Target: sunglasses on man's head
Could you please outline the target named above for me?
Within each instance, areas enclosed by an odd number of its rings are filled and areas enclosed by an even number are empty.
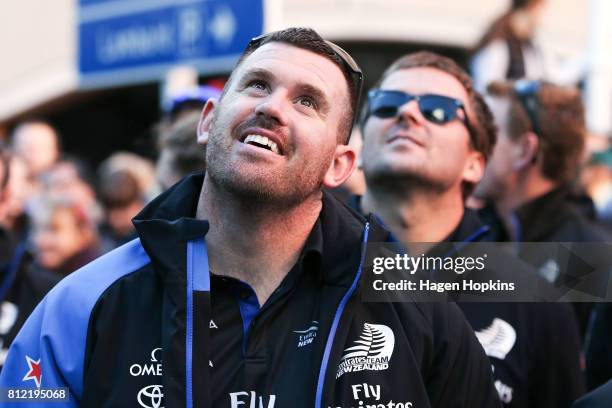
[[[521,104],[528,116],[531,123],[532,129],[535,134],[539,135],[541,130],[539,125],[538,114],[539,107],[538,94],[541,86],[541,82],[537,80],[520,79],[515,82],[513,88]]]
[[[471,127],[467,118],[467,113],[463,104],[460,100],[446,96],[434,94],[414,95],[400,91],[375,89],[368,92],[369,114],[381,118],[391,118],[398,115],[400,107],[409,102],[415,100],[423,117],[430,122],[440,125],[445,124],[455,119],[458,119],[465,124],[471,133]],[[463,111],[463,116],[458,115],[459,110]]]

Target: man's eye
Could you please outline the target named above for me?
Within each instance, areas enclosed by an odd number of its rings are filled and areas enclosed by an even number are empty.
[[[253,88],[260,90],[266,90],[267,88],[267,84],[264,82],[260,80],[252,80],[248,85],[248,87]]]
[[[312,98],[305,96],[298,98],[298,101],[300,104],[309,108],[315,109],[317,108],[317,104],[316,103]]]

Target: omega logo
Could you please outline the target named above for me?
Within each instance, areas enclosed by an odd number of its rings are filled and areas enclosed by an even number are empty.
[[[132,376],[162,376],[162,367],[161,360],[159,359],[162,348],[154,348],[151,353],[151,357],[150,362],[153,364],[144,364],[142,365],[138,364],[134,364],[130,366],[129,371]]]

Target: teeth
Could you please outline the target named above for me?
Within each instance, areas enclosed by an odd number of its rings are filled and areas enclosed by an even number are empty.
[[[267,137],[259,135],[249,135],[245,138],[244,143],[247,144],[253,142],[259,144],[259,145],[268,146],[273,153],[279,154],[280,152],[276,143],[268,139]]]
[[[280,152],[276,143],[271,141],[268,143],[270,143],[269,145],[272,151],[276,154],[280,154]]]

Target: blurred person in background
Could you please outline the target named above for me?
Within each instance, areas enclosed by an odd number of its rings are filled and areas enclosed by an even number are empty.
[[[608,147],[594,153],[585,167],[581,172],[580,177],[581,180],[580,184],[584,189],[585,193],[592,198],[596,220],[603,222],[609,229],[612,228],[612,148]],[[609,146],[609,141],[612,137],[610,135],[606,141]]]
[[[29,226],[29,221],[26,210],[31,191],[27,165],[23,159],[17,155],[8,153],[10,175],[7,186],[7,195],[5,207],[5,214],[2,222],[4,226],[10,230],[21,239],[26,240]]]
[[[99,182],[99,196],[105,211],[104,221],[101,227],[101,251],[104,253],[126,243],[138,236],[132,223],[132,218],[142,209],[145,204],[143,193],[140,189],[137,181],[134,176],[124,170],[119,170],[113,173],[101,175]]]
[[[5,220],[7,212],[8,194],[8,186],[10,171],[10,158],[6,149],[1,143],[0,145],[0,265],[2,265],[4,260],[9,259],[12,254],[11,245],[8,239],[8,231],[5,230]]]
[[[493,22],[474,48],[471,65],[475,88],[481,92],[485,91],[488,84],[494,81],[509,80],[524,78],[535,79],[543,79],[562,84],[575,84],[586,71],[584,58],[580,57],[565,61],[559,61],[554,58],[538,45],[535,39],[535,35],[541,21],[548,0],[512,0],[509,10]]]
[[[214,98],[218,99],[221,94],[221,90],[212,86],[202,85],[185,91],[174,96],[167,112],[166,113],[166,118],[170,126],[174,125],[178,121],[184,116],[195,112],[200,115],[205,104],[210,98]]]
[[[32,268],[32,258],[24,243],[19,241],[13,232],[7,228],[6,216],[11,194],[9,187],[11,177],[10,168],[10,157],[7,150],[0,145],[0,368],[2,367],[11,344],[26,319],[48,291],[55,285],[59,278],[45,271]]]
[[[562,87],[539,81],[520,80],[515,82],[494,82],[488,87],[489,103],[499,129],[499,140],[488,164],[483,178],[474,191],[474,197],[490,204],[480,213],[492,226],[496,241],[539,242],[610,242],[610,237],[605,230],[589,221],[573,203],[572,183],[577,179],[586,136],[584,109],[579,90],[573,87]],[[554,284],[559,277],[559,261],[545,251],[529,254],[529,261],[537,267],[540,274]],[[590,303],[575,303],[581,328],[581,333],[585,333],[591,307]]]
[[[92,172],[87,163],[78,157],[68,155],[64,155],[61,159],[54,164],[48,171],[42,174],[41,178],[43,185],[43,190],[44,194],[60,197],[66,197],[76,203],[90,214],[95,222],[101,222],[101,210],[97,201],[94,186],[94,180]],[[31,211],[35,211],[34,207]]]
[[[391,65],[370,93],[361,123],[364,138],[363,167],[368,188],[361,202],[361,211],[375,213],[407,249],[416,243],[466,243],[491,241],[488,228],[474,212],[464,207],[464,200],[481,178],[496,141],[496,130],[492,115],[482,97],[473,90],[471,79],[453,60],[432,53],[422,52],[404,56]],[[567,407],[585,391],[584,380],[580,367],[580,340],[577,322],[568,304],[500,302],[458,302],[460,307],[475,331],[492,363],[496,388],[504,407]],[[505,261],[503,270],[499,264],[487,271],[489,278],[515,282],[524,281],[529,274],[535,274],[528,266],[501,252],[495,256]]]
[[[91,214],[79,203],[73,197],[47,194],[37,197],[32,219],[32,240],[34,244],[34,255],[37,266],[41,268],[55,273],[62,277],[78,269],[100,255],[98,233],[96,224]]]
[[[211,98],[218,98],[222,92],[218,88],[210,86],[199,86],[197,88],[178,95],[174,98],[165,120],[160,127],[158,144],[159,156],[156,165],[156,176],[162,190],[166,190],[186,175],[204,170],[207,139],[202,132],[197,132],[198,123],[205,103]]]
[[[159,145],[160,153],[156,165],[156,177],[164,191],[187,175],[196,172],[200,172],[205,169],[206,139],[202,137],[197,138],[197,131],[198,123],[200,119],[201,111],[185,114],[179,119],[169,128],[160,135]]]
[[[148,159],[131,152],[123,151],[119,151],[114,153],[102,162],[98,168],[98,178],[103,179],[118,171],[125,171],[131,174],[138,183],[138,187],[141,192],[145,202],[148,202],[158,194],[160,190],[157,180],[156,181],[155,167],[152,161]]]
[[[23,122],[16,126],[12,134],[12,149],[15,154],[21,157],[25,160],[27,167],[31,190],[29,197],[36,195],[40,189],[40,178],[42,174],[50,169],[60,157],[61,145],[58,132],[49,124],[41,120],[33,120]]]

